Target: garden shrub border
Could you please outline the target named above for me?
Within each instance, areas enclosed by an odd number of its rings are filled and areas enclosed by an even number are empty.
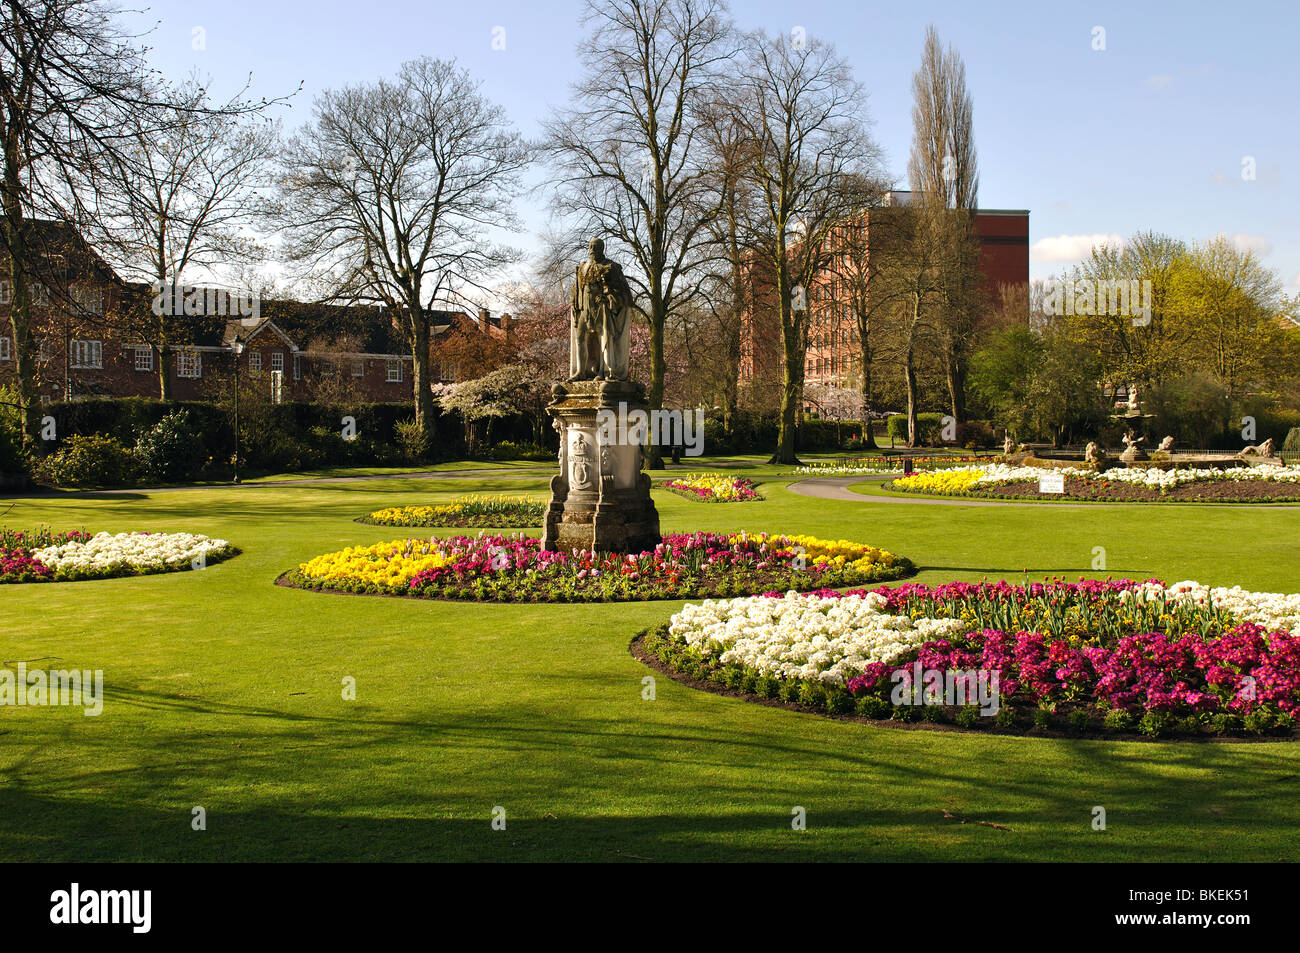
[[[964,725],[960,711],[976,711],[975,706],[890,706],[873,695],[855,699],[846,688],[830,688],[814,680],[784,681],[738,665],[710,665],[688,647],[668,638],[669,621],[638,632],[629,642],[629,653],[641,663],[690,688],[771,707],[892,729],[915,729],[1017,737],[1164,743],[1282,743],[1300,741],[1300,726],[1249,734],[1240,716],[1230,716],[1237,726],[1221,732],[1203,723],[1194,735],[1179,728],[1187,719],[1168,718],[1164,728],[1148,732],[1108,727],[1103,709],[1093,705],[1057,705],[1053,710],[1006,705],[992,719],[977,715]],[[1071,724],[1073,712],[1087,712],[1087,729]],[[1128,725],[1133,725],[1136,717],[1126,712]]]

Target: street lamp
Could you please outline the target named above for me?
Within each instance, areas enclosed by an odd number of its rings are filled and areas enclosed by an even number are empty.
[[[232,344],[232,349],[234,356],[234,443],[235,451],[233,459],[233,466],[234,470],[232,482],[238,485],[241,481],[238,473],[239,447],[239,373],[241,356],[244,350],[245,342],[237,333]]]

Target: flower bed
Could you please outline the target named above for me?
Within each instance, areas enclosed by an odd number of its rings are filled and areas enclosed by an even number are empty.
[[[357,521],[369,524],[406,527],[507,528],[541,527],[547,502],[524,496],[489,496],[469,495],[447,504],[392,507],[372,512]]]
[[[340,592],[497,601],[563,602],[641,600],[750,593],[775,587],[805,589],[899,578],[913,570],[909,560],[863,544],[801,536],[697,533],[665,535],[655,550],[629,555],[542,551],[537,538],[521,536],[492,536],[410,539],[353,547],[314,558],[281,577],[281,584]]]
[[[934,588],[914,584],[854,592],[775,593],[685,606],[668,624],[646,634],[639,649],[677,675],[819,711],[900,720],[956,721],[961,727],[994,727],[1004,730],[1069,730],[1082,734],[1273,734],[1291,737],[1300,711],[1300,595],[1205,587],[1199,584],[1121,581],[1067,583],[1057,580],[1033,585],[951,583]],[[986,679],[993,702],[982,708],[970,696],[945,694],[942,679],[929,673]]]
[[[1063,499],[1169,502],[1300,502],[1300,466],[1266,465],[1225,469],[1197,468],[1160,469],[1152,467],[1114,468],[1101,472],[1085,468],[1069,467],[1054,469],[996,464],[920,472],[892,480],[888,485],[891,489],[939,495],[1008,499]],[[1054,473],[1064,476],[1064,494],[1041,494],[1036,487],[1039,476]]]
[[[747,502],[763,499],[756,491],[754,482],[746,478],[738,478],[719,473],[701,473],[662,482],[660,487],[699,502]]]
[[[189,533],[105,533],[91,534],[79,531],[56,533],[42,529],[29,532],[0,531],[0,583],[67,581],[180,571],[212,564],[239,553],[227,541]]]
[[[973,455],[912,455],[901,453],[888,457],[873,457],[853,458],[835,462],[816,463],[796,468],[795,473],[802,476],[823,477],[880,474],[901,474],[905,472],[903,459],[911,459],[914,468],[921,467],[941,468],[961,466],[987,458]]]

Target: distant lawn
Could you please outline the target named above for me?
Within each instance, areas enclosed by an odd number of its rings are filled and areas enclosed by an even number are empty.
[[[104,669],[107,699],[98,719],[70,709],[0,707],[0,859],[11,860],[706,860],[1290,860],[1300,816],[1300,747],[1288,744],[1126,743],[994,737],[862,725],[749,704],[657,679],[657,700],[641,700],[646,669],[627,653],[635,632],[665,619],[680,603],[555,606],[486,605],[330,595],[276,588],[274,576],[317,553],[402,536],[402,530],[351,522],[381,506],[447,501],[469,492],[545,491],[546,481],[503,476],[449,480],[411,478],[287,487],[200,488],[181,493],[68,494],[0,501],[5,525],[197,531],[230,539],[244,555],[200,572],[44,586],[0,587],[0,660],[6,665]],[[831,501],[796,496],[758,465],[737,471],[765,479],[763,507],[703,507],[660,490],[654,494],[666,530],[795,531],[870,542],[913,558],[924,581],[1032,576],[1152,576],[1293,592],[1300,583],[1300,510],[1239,507],[977,507]],[[507,811],[507,831],[491,830],[491,811],[500,804]],[[207,832],[189,828],[194,806],[207,809]],[[1089,827],[1096,804],[1108,810],[1106,832]],[[807,809],[808,831],[789,828],[796,805]],[[339,697],[343,677],[356,678],[357,701]],[[1095,547],[1106,548],[1107,570],[1091,571]],[[973,823],[944,819],[945,809]]]

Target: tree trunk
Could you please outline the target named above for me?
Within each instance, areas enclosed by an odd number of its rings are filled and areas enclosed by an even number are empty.
[[[804,372],[804,360],[789,293],[788,282],[783,276],[779,276],[778,281],[784,353],[784,374],[780,423],[777,449],[769,463],[794,464],[799,463],[796,450],[797,416]]]
[[[408,312],[408,332],[412,346],[413,368],[413,401],[416,425],[419,429],[423,455],[432,454],[436,434],[430,374],[429,337],[428,325],[416,307]]]
[[[647,401],[651,409],[661,409],[665,388],[666,364],[663,352],[665,316],[663,302],[657,288],[652,289],[650,321],[650,381],[647,390]],[[645,449],[648,470],[664,470],[662,450],[656,443],[648,442]]]
[[[6,237],[10,253],[9,273],[11,290],[10,319],[14,337],[14,368],[22,417],[22,441],[25,448],[30,449],[35,445],[40,429],[39,389],[36,378],[36,351],[31,331],[31,306],[30,291],[24,266],[28,254],[22,210],[19,203],[17,182],[6,175],[3,201]]]
[[[863,344],[861,348],[862,372],[861,371],[862,397],[861,415],[863,431],[862,435],[864,447],[868,449],[876,449],[877,445],[874,438],[873,426],[874,408],[872,396],[872,355],[869,347],[865,342],[867,336],[863,335]]]

